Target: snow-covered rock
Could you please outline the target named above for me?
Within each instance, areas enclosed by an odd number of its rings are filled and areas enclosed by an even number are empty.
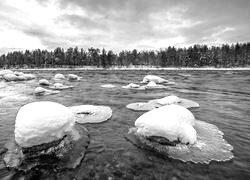
[[[47,89],[41,87],[37,87],[34,91],[34,94],[37,95],[44,95],[57,94],[61,92],[59,91],[55,91]]]
[[[13,71],[9,70],[0,70],[0,76],[4,76],[6,74],[13,74]]]
[[[79,80],[82,78],[74,74],[68,74],[68,78],[70,81]]]
[[[123,86],[121,87],[127,89],[134,88],[139,88],[140,86],[140,85],[132,83],[129,84],[125,86]]]
[[[117,86],[110,84],[103,84],[105,85],[101,85],[101,87],[106,88],[113,88]]]
[[[31,74],[25,74],[23,75],[26,79],[27,80],[31,80],[36,78],[35,75]]]
[[[65,76],[62,74],[59,73],[55,75],[54,78],[55,79],[61,80],[65,79]]]
[[[16,81],[24,81],[28,79],[23,75],[19,75],[19,77],[18,75]]]
[[[42,79],[40,80],[39,81],[39,85],[49,86],[50,84],[48,80],[46,79]]]
[[[16,81],[18,79],[16,75],[12,73],[7,73],[9,74],[4,74],[3,77],[4,80],[7,81]]]
[[[197,134],[195,128],[194,130],[193,126],[195,123],[195,119],[193,115],[190,111],[183,107],[178,105],[168,105],[150,111],[146,113],[141,116],[135,121],[135,125],[137,128],[137,133],[144,136],[148,137],[149,136],[158,136],[163,137],[169,140],[170,141],[178,141],[178,140],[182,143],[188,143],[192,144],[196,142],[197,138]]]
[[[147,85],[147,87],[154,87],[158,85],[154,82],[154,81],[150,81]]]
[[[156,83],[160,83],[169,82],[167,80],[162,78],[158,76],[152,75],[148,75],[144,77],[142,83],[147,83],[151,81],[154,81]]]
[[[181,100],[179,97],[172,95],[170,96],[168,96],[157,100],[157,104],[158,103],[162,105],[165,105],[176,104],[182,101]]]
[[[22,72],[14,71],[14,74],[17,76],[23,76],[25,74]]]
[[[57,90],[62,90],[72,88],[74,87],[72,86],[65,85],[61,83],[56,83],[52,86],[49,86],[49,88]]]
[[[72,130],[75,120],[74,114],[66,107],[60,104],[53,102],[45,101],[40,102],[36,102],[27,104],[25,106],[21,107],[17,114],[15,124],[15,139],[16,143],[22,147],[30,147],[47,143],[63,138],[66,134]]]

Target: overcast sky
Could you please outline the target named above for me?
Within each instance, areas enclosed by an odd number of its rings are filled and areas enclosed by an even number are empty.
[[[119,51],[123,49],[133,49],[135,48],[140,50],[165,48],[171,46],[182,47],[197,44],[219,45],[223,43],[227,43],[246,42],[250,41],[250,0],[0,0],[0,54],[12,50],[35,49],[40,48],[49,50],[58,47],[68,48],[77,46],[86,49],[90,47],[103,48]]]

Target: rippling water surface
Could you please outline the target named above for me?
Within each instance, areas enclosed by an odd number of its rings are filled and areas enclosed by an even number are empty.
[[[73,73],[83,77],[82,81],[76,82],[66,82],[66,84],[76,86],[72,89],[65,90],[58,94],[54,95],[39,97],[32,96],[33,89],[38,86],[38,80],[41,78],[46,78],[50,80],[58,71],[35,71],[37,79],[26,83],[22,82],[0,82],[0,146],[2,147],[13,134],[15,117],[18,110],[21,106],[29,102],[47,100],[54,101],[69,106],[86,104],[111,106],[113,113],[111,120],[98,124],[88,124],[84,126],[90,131],[91,142],[86,155],[83,161],[79,167],[73,170],[64,171],[56,174],[47,174],[46,179],[161,179],[250,179],[250,71],[73,71],[59,71],[64,74]],[[200,108],[191,110],[197,119],[214,124],[224,133],[224,137],[234,148],[233,152],[235,156],[233,160],[221,163],[213,162],[208,165],[196,164],[190,162],[184,163],[180,161],[168,158],[159,157],[155,153],[140,149],[134,146],[123,137],[133,125],[135,120],[144,112],[135,112],[125,108],[127,104],[135,102],[144,102],[148,100],[164,97],[169,94],[174,94],[180,97],[193,100],[200,104]],[[140,82],[146,74],[154,74],[174,81],[177,83],[171,86],[171,90],[153,90],[141,91],[122,89],[121,86],[126,85],[132,82],[136,83]],[[102,84],[112,84],[116,86],[115,88],[101,88]],[[40,177],[38,173],[36,180]]]

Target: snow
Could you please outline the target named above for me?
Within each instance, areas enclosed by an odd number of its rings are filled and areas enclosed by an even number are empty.
[[[183,107],[178,105],[167,105],[147,112],[141,116],[135,121],[135,125],[137,128],[137,133],[138,133],[144,136],[159,136],[164,137],[171,141],[180,140],[182,144],[183,143],[188,143],[192,144],[196,142],[197,138],[196,131],[193,127],[195,123],[195,119],[193,115],[190,111]]]
[[[35,79],[35,75],[31,74],[24,74],[23,76],[27,79],[25,80],[30,80]]]
[[[39,80],[39,85],[44,85],[49,86],[50,84],[48,80],[46,79],[43,79]]]
[[[55,79],[59,79],[60,80],[61,79],[65,79],[65,76],[62,74],[59,73],[55,75],[54,78]]]
[[[3,75],[3,79],[5,79],[7,81],[16,81],[17,80],[17,76],[15,74],[11,73],[8,73]]]
[[[140,85],[133,83],[131,83],[125,86],[123,86],[121,87],[127,89],[134,88],[140,88]]]
[[[68,74],[68,79],[71,80],[80,80],[82,78],[74,74]]]
[[[70,131],[71,131],[74,124],[75,120],[74,114],[66,107],[60,104],[54,102],[44,101],[38,102],[30,103],[20,108],[17,114],[15,124],[15,139],[18,145],[22,147],[31,147],[33,146],[51,142],[60,139]]]
[[[105,85],[101,85],[101,87],[106,88],[113,88],[117,86],[110,84],[103,84]]]
[[[179,97],[172,95],[170,96],[168,96],[157,100],[157,104],[158,103],[162,105],[166,105],[175,104],[181,102],[181,99]]]
[[[156,83],[161,83],[168,82],[168,81],[158,76],[152,75],[148,75],[144,77],[142,83],[146,83],[152,81]]]
[[[13,74],[13,71],[9,70],[0,70],[0,76],[2,76],[6,74]]]
[[[35,87],[34,94],[37,95],[44,95],[57,94],[61,92],[59,91],[55,91],[47,89],[41,87],[37,87],[36,89]]]
[[[150,81],[147,85],[149,87],[154,87],[158,85],[154,82],[154,81]]]

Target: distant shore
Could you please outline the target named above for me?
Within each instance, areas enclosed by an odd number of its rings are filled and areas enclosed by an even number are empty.
[[[74,70],[78,71],[83,70],[120,70],[124,71],[129,70],[172,70],[177,71],[175,70],[192,71],[200,71],[198,70],[207,71],[211,71],[209,70],[216,71],[220,70],[225,71],[240,71],[245,70],[243,71],[250,70],[250,67],[242,67],[228,68],[224,68],[206,67],[197,68],[189,67],[181,67],[183,68],[175,67],[160,68],[154,67],[114,67],[106,68],[88,67],[83,67],[67,68],[61,67],[63,68],[58,67],[56,68],[17,68],[10,68],[11,70],[24,71],[34,71],[38,70],[45,71],[51,71],[70,70]],[[1,68],[0,70],[2,70]]]

